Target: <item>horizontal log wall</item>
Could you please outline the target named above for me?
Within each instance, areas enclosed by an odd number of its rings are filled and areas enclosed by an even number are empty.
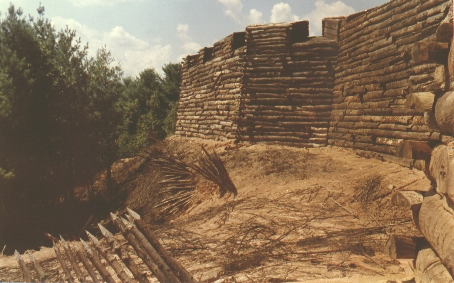
[[[246,141],[289,145],[303,147],[326,146],[329,121],[331,111],[334,76],[334,68],[336,64],[337,50],[337,42],[323,37],[308,37],[308,21],[292,23],[249,26],[246,30],[247,53],[244,77],[244,92],[241,98],[239,124],[239,141]]]
[[[239,98],[241,94],[243,75],[243,62],[242,55],[245,51],[244,42],[244,33],[235,33],[214,44],[213,48],[204,48],[197,55],[187,56],[183,63],[182,74],[182,81],[180,87],[180,97],[177,115],[176,134],[182,136],[214,139],[218,138],[229,139],[236,139],[237,125],[235,121],[238,116],[239,106]]]
[[[435,41],[435,31],[448,12],[450,0],[433,0],[429,1],[415,0],[393,0],[381,6],[347,17],[341,29],[338,62],[335,72],[334,98],[329,131],[329,144],[334,145],[372,151],[394,155],[396,151],[396,146],[404,140],[428,141],[441,139],[441,135],[424,124],[423,112],[407,108],[404,104],[406,96],[412,93],[426,91],[442,91],[445,87],[443,77],[436,74],[444,71],[444,64],[426,54],[428,44]]]

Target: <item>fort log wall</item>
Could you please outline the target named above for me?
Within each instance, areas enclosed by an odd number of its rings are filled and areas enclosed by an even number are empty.
[[[394,0],[376,8],[347,17],[340,33],[338,63],[335,70],[335,84],[333,94],[333,110],[331,114],[328,144],[367,150],[394,155],[397,147],[404,140],[431,141],[440,141],[441,137],[437,129],[430,128],[424,121],[424,113],[417,109],[412,109],[405,105],[407,96],[413,93],[432,92],[436,94],[444,92],[450,86],[446,81],[445,67],[447,60],[448,43],[436,42],[436,31],[440,24],[448,14],[450,1],[442,0],[420,1],[414,0],[410,1]]]
[[[248,26],[245,31],[232,34],[209,47],[203,48],[198,54],[187,56],[183,63],[183,75],[177,121],[176,134],[182,136],[268,143],[305,147],[333,145],[391,155],[398,155],[398,148],[404,140],[427,141],[443,141],[444,137],[436,127],[430,127],[430,114],[405,104],[407,96],[413,93],[430,92],[438,95],[449,89],[449,77],[446,72],[449,43],[436,41],[436,30],[447,17],[450,5],[450,0],[412,1],[394,0],[375,8],[345,17],[327,18],[323,20],[323,37],[310,37],[307,21],[288,23],[256,25]]]

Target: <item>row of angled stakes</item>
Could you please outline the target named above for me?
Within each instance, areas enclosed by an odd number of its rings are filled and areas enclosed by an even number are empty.
[[[84,270],[78,265],[78,259],[82,264],[94,283],[101,282],[117,282],[101,260],[102,256],[122,283],[149,282],[145,272],[141,271],[138,265],[133,259],[126,246],[121,246],[113,234],[100,224],[98,224],[99,229],[108,242],[109,246],[103,245],[97,238],[87,231],[86,232],[90,240],[89,244],[81,239],[79,243],[68,243],[60,235],[60,241],[53,246],[55,253],[64,273],[64,280],[68,282],[81,282],[86,282]],[[127,220],[111,213],[111,217],[115,225],[121,232],[125,238],[159,282],[181,282],[196,283],[196,281],[179,262],[172,258],[160,243],[159,240],[137,213],[128,208]],[[15,254],[25,281],[32,282],[32,276],[20,254],[16,250]],[[43,269],[30,252],[30,258],[40,282],[50,282]],[[64,259],[60,248],[62,247],[70,264]],[[129,276],[124,266],[129,270],[133,277]],[[75,274],[76,278],[72,275],[71,271]]]

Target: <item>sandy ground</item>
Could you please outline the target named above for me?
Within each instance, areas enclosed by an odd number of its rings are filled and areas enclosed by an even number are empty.
[[[215,150],[224,162],[238,193],[236,197],[228,195],[220,199],[214,187],[204,193],[198,206],[166,224],[156,227],[156,232],[169,251],[183,264],[196,279],[205,282],[388,282],[409,282],[414,276],[410,261],[397,261],[390,258],[382,251],[390,234],[418,235],[412,224],[409,211],[402,211],[390,204],[391,195],[397,190],[427,190],[431,185],[422,172],[384,161],[359,157],[353,151],[332,147],[309,149],[258,144],[254,145],[173,137],[164,143],[165,150],[189,162],[194,162],[202,144],[210,151]],[[4,257],[0,258],[0,281],[20,281],[21,277],[14,256]],[[44,248],[34,253],[36,258],[41,261],[53,280],[57,280],[62,271],[57,266],[52,249]]]

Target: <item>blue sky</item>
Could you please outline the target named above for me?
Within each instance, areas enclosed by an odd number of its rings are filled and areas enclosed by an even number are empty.
[[[84,42],[88,42],[92,56],[98,48],[105,46],[121,64],[126,75],[136,76],[145,68],[154,68],[159,71],[164,63],[179,62],[185,55],[197,53],[203,46],[209,46],[233,32],[242,31],[250,24],[303,20],[310,20],[310,35],[321,35],[321,19],[325,17],[345,15],[364,10],[387,2],[387,0],[288,0],[281,1],[271,0],[35,0],[0,0],[0,16],[4,17],[10,3],[23,9],[25,14],[37,15],[36,10],[40,4],[45,7],[45,14],[54,24],[57,30],[70,26]]]

